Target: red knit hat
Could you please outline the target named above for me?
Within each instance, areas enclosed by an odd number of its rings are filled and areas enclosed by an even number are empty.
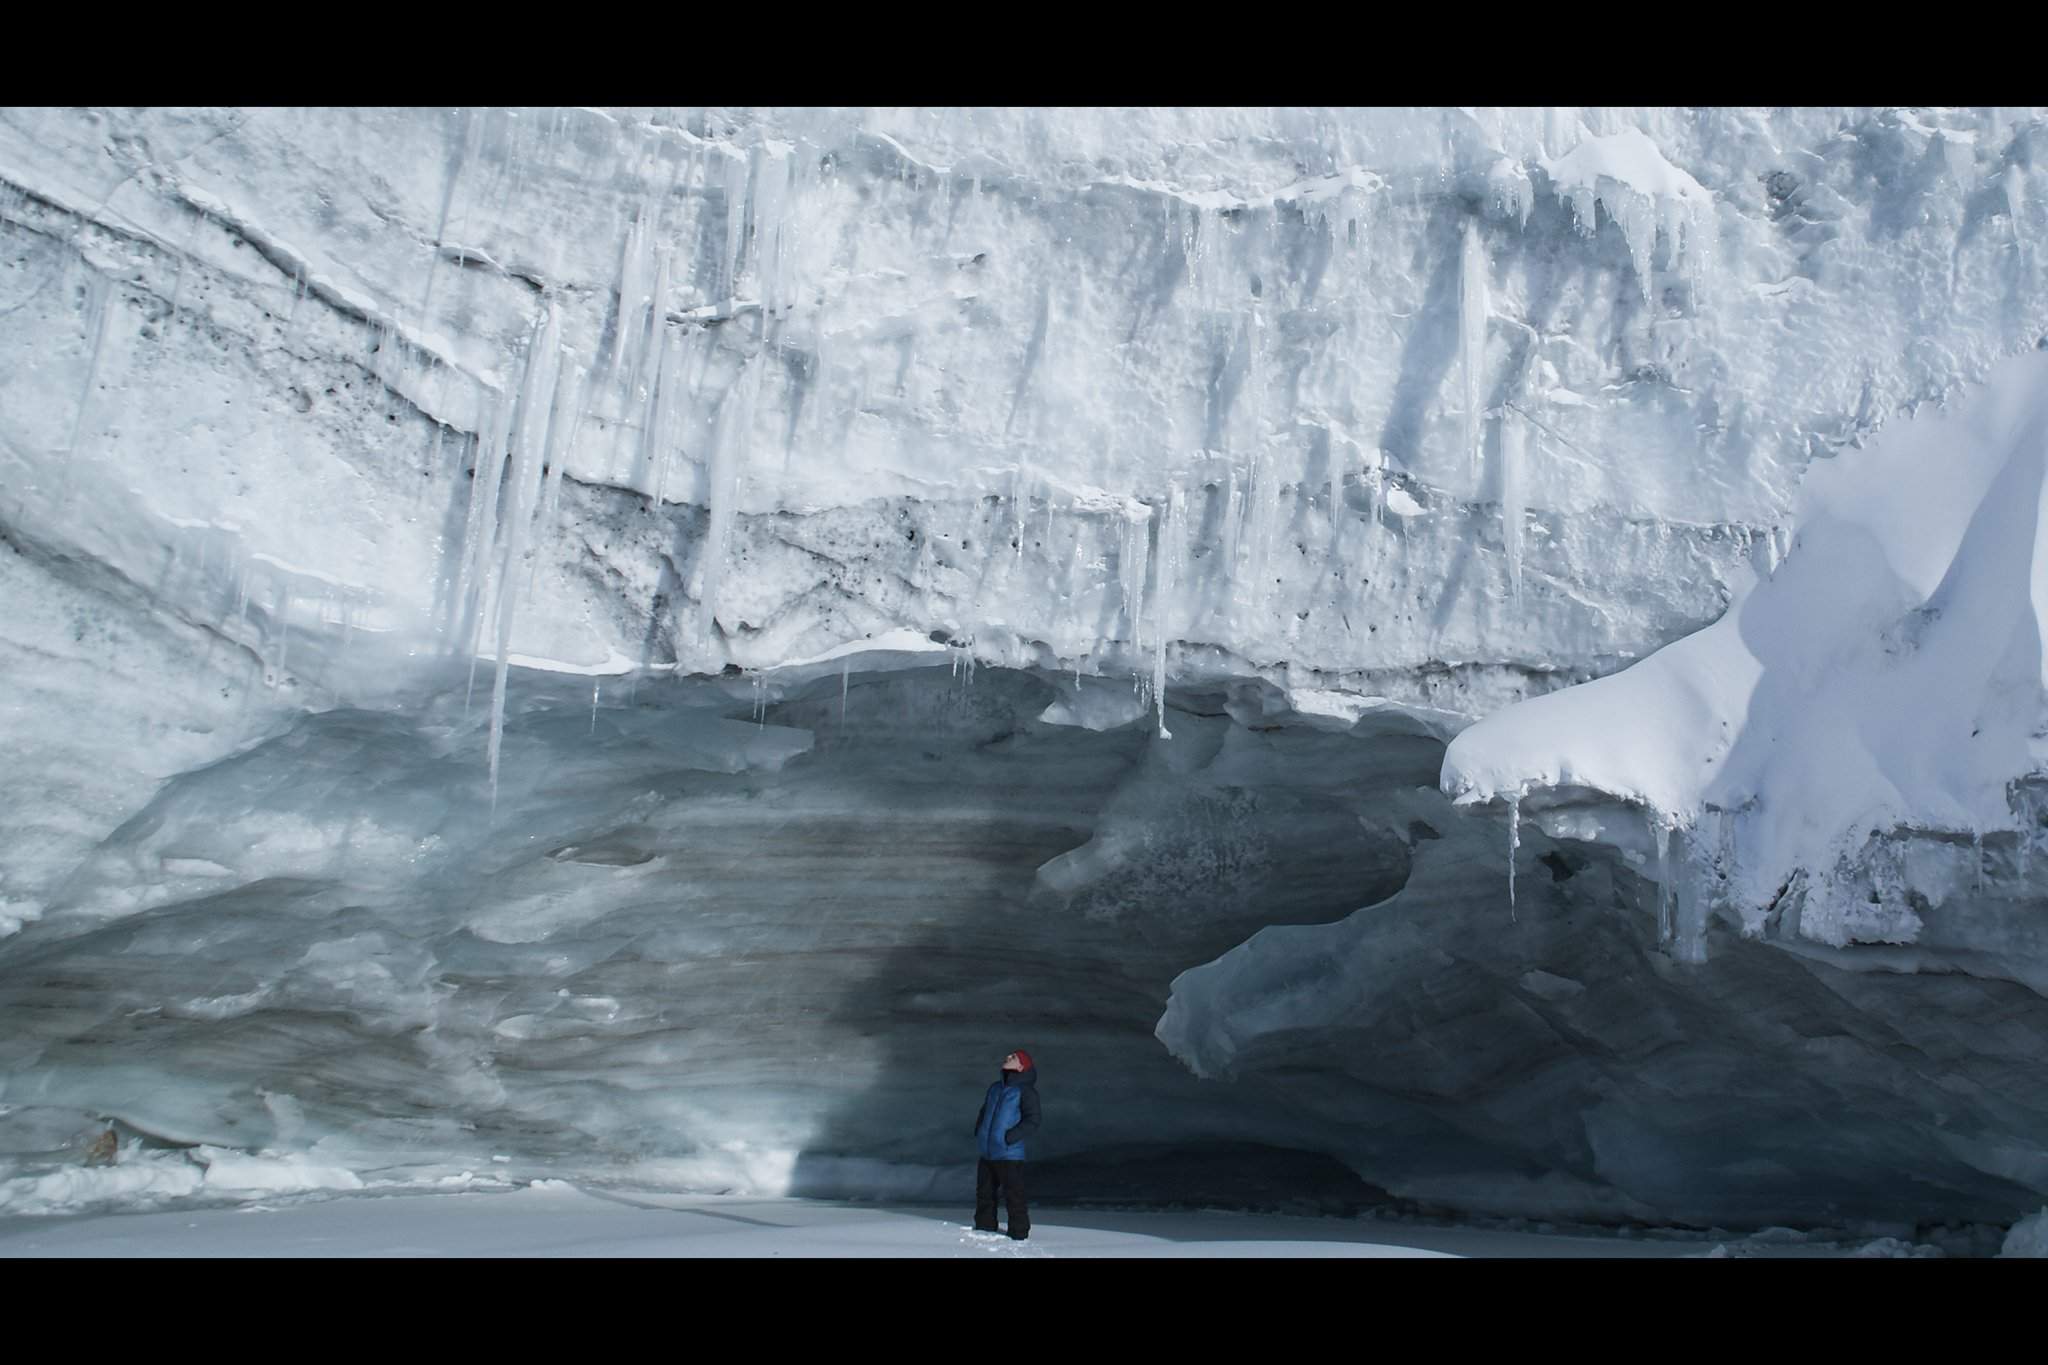
[[[1030,1070],[1035,1069],[1035,1065],[1029,1053],[1020,1048],[1013,1051],[1020,1064],[1020,1070]]]

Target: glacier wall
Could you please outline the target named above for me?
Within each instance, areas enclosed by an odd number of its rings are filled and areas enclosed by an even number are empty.
[[[1199,780],[1212,730],[1316,737],[1357,772],[1316,799],[1358,807],[1319,849],[1281,841],[1292,875],[1239,886],[1221,930],[1161,947],[1129,1009],[1082,1040],[1158,1089],[1162,1127],[1339,1152],[1382,1184],[1456,1198],[1458,1173],[1415,1166],[1431,1145],[1476,1169],[1570,1171],[1526,1198],[1473,1179],[1468,1202],[1711,1216],[1718,1206],[1682,1157],[1633,1176],[1654,1124],[1546,1147],[1526,1138],[1504,1029],[1473,1040],[1497,1065],[1442,1092],[1333,1058],[1387,1039],[1382,1016],[1337,1013],[1431,981],[1475,934],[1508,956],[1472,983],[1549,970],[1609,1005],[1607,956],[1514,969],[1523,939],[1491,937],[1515,865],[1525,894],[1655,906],[1659,878],[1592,826],[1508,833],[1488,820],[1377,809],[1380,767],[1436,788],[1416,752],[1513,702],[1611,673],[1721,618],[1791,547],[1802,478],[1817,459],[1850,466],[1880,426],[1957,395],[2048,333],[2038,113],[1973,110],[6,111],[0,115],[0,519],[8,802],[0,818],[0,960],[18,1008],[73,1032],[21,1029],[0,1102],[97,1107],[163,1136],[220,1143],[289,1086],[297,1052],[164,1084],[95,1061],[98,1013],[34,1014],[36,954],[97,953],[149,917],[220,926],[307,898],[299,933],[248,947],[249,979],[201,989],[134,967],[160,996],[318,1013],[353,952],[413,921],[435,875],[468,889],[605,864],[552,858],[625,816],[529,804],[534,783],[591,763],[686,808],[689,772],[812,792],[826,731],[775,710],[890,693],[892,672],[1005,696],[1009,729],[1083,769],[1116,758],[1131,808],[1172,807],[1177,784],[1282,791],[1281,776]],[[1266,1066],[1250,1039],[1271,982],[1244,999],[1174,974],[1291,937],[1349,963],[1300,1000],[1324,1038]],[[620,1151],[793,1150],[846,1096],[761,1079],[772,1115],[600,1122]],[[446,918],[357,1013],[474,1041],[534,1008],[452,1025],[450,935],[490,907],[434,903]],[[1011,891],[1070,900],[1137,854],[1078,812],[1058,839],[1019,816]],[[2043,1186],[2026,1122],[1984,1113],[1933,1185],[1978,1212]],[[1134,880],[1100,938],[1049,919],[1036,953],[1087,978],[1187,894],[1187,880]],[[471,1086],[470,1104],[544,1116],[468,1041],[390,1092]],[[1355,917],[1283,929],[1286,888],[1356,862]],[[1652,972],[1630,988],[1789,1011],[1758,966],[1724,989]],[[1370,871],[1420,847],[1471,872],[1443,896]],[[306,1098],[337,1142],[385,1081],[366,1075]],[[571,988],[528,961],[492,972],[659,1014],[660,986]],[[859,1117],[833,1152],[939,1158]],[[636,891],[563,934],[620,952]],[[1144,845],[1199,863],[1225,818]],[[1705,1102],[1734,1083],[1703,1061],[1669,1084]],[[1550,1103],[1575,1123],[1591,1081],[1566,1065]],[[971,774],[983,741],[934,741],[932,764]],[[133,965],[124,946],[83,977],[110,1000]],[[1403,957],[1364,924],[1452,938]],[[1532,858],[1591,868],[1532,893]],[[772,843],[773,819],[725,829],[736,851]],[[774,713],[790,747],[725,734]],[[1077,1139],[1138,1142],[1145,1133],[1073,1119]],[[1871,1116],[1919,1113],[1909,1087],[1889,1086]],[[1726,1206],[1762,1211],[1785,1194],[1767,1181]],[[1691,1056],[1700,1040],[1675,1024],[1659,1043]]]

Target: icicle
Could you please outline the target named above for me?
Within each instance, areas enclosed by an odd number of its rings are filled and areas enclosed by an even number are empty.
[[[464,648],[472,648],[483,578],[495,532],[499,488],[501,484],[515,396],[503,392],[496,397],[485,426],[475,437],[470,504],[465,523],[463,554],[458,570],[454,607],[457,636]]]
[[[1646,194],[1625,192],[1601,196],[1601,200],[1620,227],[1629,249],[1641,296],[1646,301],[1650,298],[1652,257],[1657,231],[1656,203]]]
[[[492,695],[488,756],[492,811],[496,805],[500,754],[508,677],[511,633],[518,600],[517,571],[540,488],[542,455],[548,438],[550,409],[544,396],[555,391],[554,367],[559,364],[559,314],[548,306],[537,336],[529,347],[520,405],[520,425],[513,443],[512,485],[508,491],[507,533],[497,591],[496,668]]]
[[[1510,416],[1504,418],[1500,431],[1501,482],[1502,494],[1502,531],[1512,598],[1519,608],[1522,594],[1522,535],[1524,515],[1523,482],[1527,433],[1522,422]]]
[[[639,342],[639,362],[630,396],[635,401],[652,401],[652,391],[657,382],[659,370],[667,358],[670,333],[666,320],[674,251],[665,250],[660,253],[650,299],[646,335]]]
[[[1508,797],[1509,825],[1509,835],[1507,869],[1507,881],[1512,923],[1516,920],[1515,903],[1515,883],[1516,861],[1520,843],[1519,832],[1519,809],[1520,795],[1518,791]]]
[[[1126,509],[1119,558],[1119,575],[1124,611],[1128,624],[1130,647],[1134,652],[1142,649],[1144,594],[1148,564],[1148,521],[1133,516]]]
[[[738,296],[739,266],[742,258],[749,172],[750,168],[747,160],[735,154],[729,157],[725,170],[726,224],[722,279],[728,300],[736,300]]]
[[[1164,707],[1166,672],[1166,655],[1167,633],[1162,622],[1155,619],[1155,654],[1150,689],[1156,712],[1156,726],[1159,739],[1171,739],[1171,734],[1164,723]],[[1155,606],[1155,617],[1159,609]]]
[[[842,687],[840,721],[842,728],[845,723],[847,711],[848,694],[850,685],[850,656],[842,660]]]
[[[1981,894],[1983,890],[1983,841],[1981,829],[1972,828],[1972,839],[1974,874],[1974,889],[1977,894]]]
[[[1159,633],[1159,647],[1153,653],[1153,705],[1159,721],[1159,739],[1174,739],[1174,731],[1165,728],[1165,633],[1162,629]]]
[[[1246,572],[1245,576],[1252,602],[1256,604],[1263,601],[1264,589],[1269,586],[1265,573],[1268,546],[1266,533],[1271,520],[1270,512],[1277,504],[1277,498],[1272,497],[1271,478],[1262,479],[1259,459],[1255,455],[1247,474],[1247,485],[1245,495],[1245,524],[1242,534]]]
[[[1022,544],[1025,534],[1026,500],[1025,466],[1022,460],[1012,470],[1009,502],[1010,506],[1011,530],[1010,534],[1014,557],[1021,560]]]
[[[1674,822],[1659,817],[1652,813],[1652,833],[1658,847],[1658,917],[1660,942],[1671,943],[1676,937],[1675,910],[1675,870],[1672,859]]]
[[[1481,467],[1480,407],[1483,355],[1490,309],[1487,277],[1488,263],[1476,217],[1465,222],[1460,279],[1460,348],[1464,405],[1464,442],[1475,475]]]
[[[618,312],[612,347],[604,365],[608,377],[627,372],[629,364],[636,370],[638,357],[634,349],[646,331],[642,311],[646,305],[648,274],[651,268],[654,236],[651,207],[643,207],[629,225],[624,248],[620,279]]]
[[[1711,898],[1715,893],[1715,880],[1699,851],[1710,846],[1712,841],[1706,838],[1704,826],[1711,823],[1725,848],[1725,813],[1714,807],[1706,807],[1690,830],[1681,832],[1674,827],[1667,830],[1666,870],[1671,879],[1669,898],[1674,907],[1673,934],[1677,961],[1695,966],[1707,962],[1705,943],[1707,920],[1712,908]]]
[[[1237,469],[1234,464],[1227,471],[1225,498],[1220,531],[1221,539],[1219,551],[1219,558],[1227,578],[1234,583],[1239,576],[1237,572],[1240,546],[1240,534],[1245,495],[1238,485]]]
[[[639,462],[638,481],[657,510],[663,503],[672,448],[671,431],[678,382],[676,353],[681,344],[678,336],[664,328],[659,340],[660,357],[647,405],[647,415],[642,427],[642,452]]]
[[[588,372],[583,366],[566,363],[574,360],[574,351],[564,351],[554,400],[547,445],[545,482],[534,533],[536,545],[545,543],[550,536],[559,513],[560,488],[565,466],[572,452],[576,435],[581,425]]]
[[[692,575],[693,593],[699,600],[700,629],[707,648],[713,636],[719,593],[735,516],[739,472],[746,461],[765,352],[758,352],[749,359],[723,404],[712,436],[708,475],[708,515],[706,539]]]
[[[1266,545],[1260,533],[1266,524],[1264,504],[1261,500],[1267,488],[1260,481],[1260,458],[1253,454],[1250,465],[1245,471],[1245,521],[1236,536],[1246,565],[1243,579],[1251,593],[1257,593],[1261,583],[1266,580]]]
[[[601,687],[601,678],[594,677],[591,708],[589,734],[594,735],[595,725],[599,706]]]
[[[1166,657],[1168,641],[1178,623],[1171,610],[1176,598],[1185,527],[1184,494],[1177,481],[1170,483],[1167,502],[1159,518],[1159,546],[1154,597],[1155,654],[1152,686],[1159,739],[1173,738],[1164,721],[1166,683]]]
[[[781,282],[783,250],[783,221],[790,176],[790,159],[780,153],[772,154],[765,149],[755,149],[756,190],[753,207],[758,282],[765,318],[774,318],[783,301]]]

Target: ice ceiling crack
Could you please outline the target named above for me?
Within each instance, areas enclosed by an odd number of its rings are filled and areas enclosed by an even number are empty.
[[[2040,564],[2048,201],[2024,178],[2048,148],[2038,110],[711,110],[12,110],[0,124],[0,772],[0,1210],[93,1118],[342,1180],[420,1160],[515,1161],[715,1188],[928,1189],[960,1160],[948,1126],[995,1032],[1047,1065],[1049,1156],[1184,1174],[1223,1150],[1322,1152],[1401,1199],[1495,1212],[1757,1224],[1874,1216],[2009,1220],[2048,1194],[2048,1089],[2014,1064],[2048,1043],[2037,841],[2045,815]]]

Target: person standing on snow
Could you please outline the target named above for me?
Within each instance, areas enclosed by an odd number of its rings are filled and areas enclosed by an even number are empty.
[[[1000,1195],[1008,1209],[1008,1236],[1017,1241],[1027,1239],[1030,1226],[1023,1172],[1026,1154],[1025,1139],[1039,1127],[1040,1113],[1036,1069],[1028,1053],[1020,1049],[1004,1057],[999,1078],[987,1091],[974,1128],[978,1153],[975,1229],[997,1233],[997,1202]]]

